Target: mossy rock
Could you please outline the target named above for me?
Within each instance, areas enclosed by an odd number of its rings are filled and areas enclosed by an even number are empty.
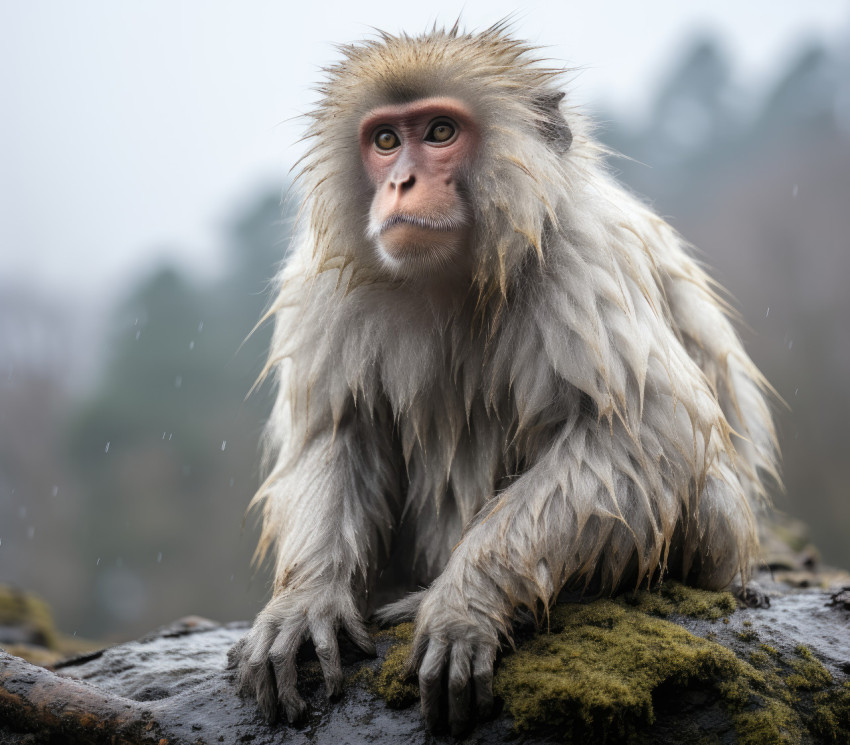
[[[413,631],[413,623],[402,623],[378,634],[389,637],[392,643],[380,668],[376,671],[363,667],[359,674],[371,691],[385,700],[390,708],[403,709],[415,703],[419,698],[418,685],[406,676],[408,658],[412,647]]]
[[[698,690],[703,707],[713,709],[721,723],[718,728],[743,745],[812,742],[812,736],[829,743],[850,742],[850,686],[836,686],[830,673],[808,649],[799,645],[792,653],[781,655],[769,645],[759,644],[745,622],[746,645],[737,652],[716,641],[696,635],[668,618],[678,616],[725,621],[737,609],[731,594],[700,591],[669,582],[662,589],[584,603],[558,605],[549,613],[547,630],[518,637],[516,649],[505,654],[495,674],[494,689],[519,732],[538,733],[556,741],[606,743],[626,741],[651,742],[659,708],[677,715],[679,703]],[[388,631],[394,642],[381,669],[371,677],[370,687],[396,709],[418,701],[416,682],[405,678],[405,664],[410,651],[412,627],[406,624]],[[706,734],[693,742],[717,742],[715,735]]]
[[[49,666],[66,656],[88,652],[98,648],[103,645],[85,639],[60,633],[56,630],[51,612],[47,604],[34,594],[6,585],[0,585],[0,627],[11,633],[5,634],[5,640],[0,640],[0,648],[40,666]]]
[[[714,688],[717,695],[731,706],[743,707],[753,693],[764,692],[767,686],[763,675],[720,644],[697,637],[674,623],[655,617],[625,603],[601,599],[590,604],[557,606],[551,613],[551,634],[539,634],[522,644],[515,654],[505,656],[495,680],[495,693],[503,698],[518,730],[557,728],[582,738],[592,735],[597,742],[632,736],[655,721],[653,694],[660,690],[686,689],[696,684]]]
[[[0,626],[6,626],[26,629],[32,639],[32,643],[47,649],[56,649],[58,642],[58,638],[54,625],[51,613],[46,603],[34,595],[6,585],[0,585]]]

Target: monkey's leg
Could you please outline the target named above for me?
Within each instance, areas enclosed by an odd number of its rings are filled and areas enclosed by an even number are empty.
[[[694,586],[712,590],[728,589],[747,607],[770,607],[769,595],[757,584],[748,580],[747,571],[750,560],[739,556],[739,549],[749,549],[750,541],[741,542],[740,530],[747,517],[740,512],[740,498],[736,498],[728,486],[736,476],[728,471],[726,477],[708,477],[698,500],[694,500],[674,535],[668,565],[671,574]]]
[[[366,653],[374,654],[374,645],[362,622],[368,587],[382,551],[387,549],[398,503],[398,477],[393,464],[390,436],[384,436],[375,422],[359,423],[354,417],[333,433],[312,437],[289,463],[281,464],[269,483],[264,510],[264,535],[271,530],[277,545],[273,597],[258,615],[249,633],[229,652],[229,665],[236,668],[240,693],[255,696],[268,721],[276,719],[278,701],[291,723],[303,717],[306,706],[296,689],[296,655],[302,642],[311,639],[321,664],[329,698],[341,694],[343,680],[337,636],[341,629]]]
[[[636,569],[641,577],[651,576],[663,566],[665,553],[687,501],[689,475],[684,463],[674,463],[675,453],[662,462],[654,460],[642,471],[633,440],[589,421],[569,423],[533,466],[484,507],[469,526],[442,573],[425,593],[417,619],[413,661],[418,667],[423,715],[432,726],[438,721],[442,681],[448,680],[448,718],[452,730],[459,733],[468,725],[471,701],[476,701],[479,714],[487,714],[492,706],[493,662],[501,637],[508,637],[515,608],[538,609],[540,602],[548,606],[567,580],[599,574],[610,589]],[[718,560],[705,568],[712,583],[745,554],[753,538],[751,515],[733,471],[717,468],[717,479],[729,478],[707,509],[705,540],[721,539],[725,544],[712,547],[709,558]],[[722,525],[727,533],[713,533],[712,528]]]

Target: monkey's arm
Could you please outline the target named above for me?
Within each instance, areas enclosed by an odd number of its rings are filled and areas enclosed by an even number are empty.
[[[698,503],[688,502],[688,482],[673,462],[654,462],[642,472],[629,437],[591,418],[579,418],[566,425],[533,466],[485,506],[466,531],[443,572],[424,594],[417,619],[413,659],[418,668],[423,715],[432,727],[439,718],[442,680],[447,680],[449,725],[456,734],[468,727],[470,700],[475,699],[480,717],[492,708],[493,664],[500,639],[508,636],[516,607],[536,609],[551,602],[567,580],[598,575],[609,590],[626,575],[651,576],[662,564],[680,516],[690,508],[695,524],[687,528],[686,550],[699,557],[698,584],[717,587],[729,582],[741,566],[741,551],[752,542],[753,522],[745,501],[734,494],[741,489],[735,473],[719,461],[710,469]]]
[[[296,689],[296,655],[302,642],[311,639],[321,664],[329,697],[339,695],[343,685],[337,634],[343,629],[357,646],[373,655],[375,649],[362,621],[370,581],[380,555],[386,548],[398,498],[398,478],[393,466],[391,428],[353,412],[333,428],[308,438],[298,450],[282,459],[268,481],[263,496],[263,539],[276,542],[276,569],[272,599],[258,615],[250,632],[230,651],[230,665],[237,668],[239,688],[243,694],[255,696],[267,720],[275,720],[279,700],[290,723],[300,719],[307,707]]]

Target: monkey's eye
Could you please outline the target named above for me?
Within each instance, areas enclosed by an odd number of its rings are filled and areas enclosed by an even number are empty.
[[[392,130],[384,129],[376,133],[374,140],[375,146],[380,150],[388,151],[397,147],[400,143],[398,136]]]
[[[425,137],[425,141],[429,142],[442,143],[447,142],[453,138],[456,132],[456,128],[453,122],[449,120],[438,120],[431,125]]]

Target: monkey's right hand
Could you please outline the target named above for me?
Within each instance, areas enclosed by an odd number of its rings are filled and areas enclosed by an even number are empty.
[[[302,642],[311,639],[322,668],[329,700],[341,694],[343,678],[337,634],[343,628],[352,641],[367,654],[375,656],[375,646],[364,625],[354,603],[350,587],[330,583],[320,587],[286,590],[274,597],[258,615],[250,631],[228,653],[228,667],[237,670],[237,684],[240,695],[255,697],[264,716],[270,722],[276,721],[279,701],[290,723],[297,723],[306,714],[306,704],[297,691],[296,655]]]

